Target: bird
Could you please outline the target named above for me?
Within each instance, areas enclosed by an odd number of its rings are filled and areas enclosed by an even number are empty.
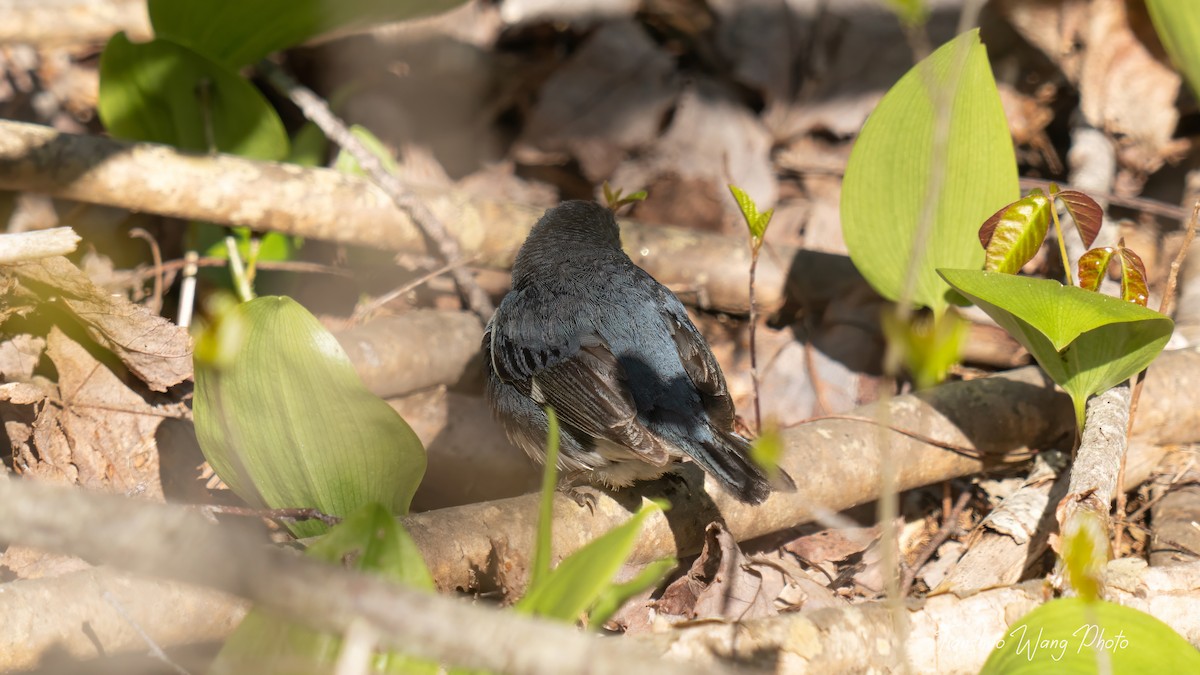
[[[545,406],[552,407],[560,420],[559,466],[569,483],[581,480],[614,490],[663,476],[685,457],[696,463],[736,499],[752,505],[766,501],[774,486],[750,455],[750,441],[734,431],[735,411],[723,374],[710,348],[676,296],[637,265],[622,251],[619,226],[611,209],[592,201],[570,200],[544,212],[518,251],[512,269],[512,286],[485,327],[482,347],[489,404],[509,439],[538,463],[544,463],[548,424]],[[794,487],[783,473],[783,487]]]

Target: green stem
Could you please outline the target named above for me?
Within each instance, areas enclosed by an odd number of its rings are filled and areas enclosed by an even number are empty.
[[[1065,245],[1065,240],[1055,204],[1052,195],[1051,199],[1050,210],[1054,224],[1060,252],[1068,286],[1074,286],[1070,262]]]
[[[749,271],[749,288],[748,292],[749,304],[749,342],[752,385],[754,397],[755,432],[761,436],[762,428],[756,341],[756,326],[757,316],[755,298],[756,282],[756,271],[762,240],[757,238],[752,238],[752,259]]]
[[[255,298],[244,268],[235,237],[228,235],[225,240],[229,262],[229,269],[234,282],[234,287],[240,302],[248,302]]]
[[[557,480],[557,461],[559,452],[560,436],[558,420],[552,407],[545,406],[548,424],[548,433],[545,463],[542,486],[540,508],[533,560],[530,572],[530,588],[541,579],[549,575],[550,569],[553,503]]]

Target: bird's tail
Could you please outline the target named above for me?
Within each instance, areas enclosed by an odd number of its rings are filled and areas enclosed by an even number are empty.
[[[744,503],[756,505],[766,500],[772,489],[794,490],[794,482],[780,469],[774,481],[769,480],[764,471],[750,458],[750,441],[736,434],[711,429],[710,440],[697,443],[703,451],[692,454],[693,459],[718,480],[727,491]]]

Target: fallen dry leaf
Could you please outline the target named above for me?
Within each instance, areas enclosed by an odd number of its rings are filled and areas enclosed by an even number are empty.
[[[84,327],[92,338],[111,351],[139,378],[152,390],[162,392],[192,376],[192,345],[186,330],[121,297],[108,294],[94,284],[66,258],[56,257],[8,267],[20,285],[21,300],[28,301],[32,296],[43,302],[60,302]]]
[[[17,382],[26,381],[32,378],[34,370],[42,355],[46,344],[44,339],[26,334],[12,336],[6,341],[0,343],[0,380],[8,382]]]
[[[675,103],[679,88],[673,61],[634,21],[617,21],[601,26],[570,59],[550,77],[540,91],[539,99],[515,151],[518,159],[525,163],[560,164],[570,157],[576,158],[585,177],[594,182],[600,182],[608,178],[631,150],[650,144],[658,135],[663,117]],[[641,189],[644,185],[618,184],[629,192]]]
[[[180,404],[154,400],[132,390],[82,346],[54,326],[47,339],[47,354],[59,374],[58,384],[39,377],[27,383],[10,383],[0,386],[0,406],[13,450],[13,468],[17,473],[41,479],[157,499],[162,499],[155,432],[164,418],[186,416],[186,409]]]
[[[681,96],[670,126],[665,134],[642,154],[621,164],[614,173],[610,183],[628,190],[647,189],[648,199],[634,205],[631,217],[645,222],[674,224],[720,231],[745,231],[736,205],[725,185],[731,182],[746,191],[763,211],[774,206],[778,196],[778,183],[770,160],[771,136],[758,117],[744,105],[730,88],[712,80],[698,78]]]
[[[732,534],[721,523],[711,523],[706,530],[703,550],[687,574],[668,586],[655,606],[659,613],[689,619],[719,619],[739,621],[779,614],[774,602],[785,585],[780,569],[770,565],[756,565],[743,554]]]

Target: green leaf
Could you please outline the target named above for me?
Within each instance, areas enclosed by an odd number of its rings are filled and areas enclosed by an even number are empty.
[[[600,628],[629,600],[646,590],[657,586],[679,564],[676,558],[665,558],[647,564],[633,579],[623,583],[611,585],[600,594],[588,615],[589,627]]]
[[[196,359],[194,415],[198,440],[206,458],[224,482],[248,503],[273,508],[307,507],[343,517],[372,502],[382,502],[396,514],[405,513],[424,472],[426,460],[420,441],[396,411],[366,389],[336,339],[304,308],[287,297],[261,297],[232,309],[244,327],[245,341],[235,352],[210,361]],[[299,537],[317,535],[326,529],[318,521],[297,522],[291,529]]]
[[[985,250],[984,269],[1012,274],[1019,272],[1037,253],[1046,237],[1051,219],[1052,202],[1039,190],[1035,189],[1027,196],[1003,208],[984,222],[979,231],[979,239]]]
[[[390,174],[395,174],[398,168],[395,158],[392,153],[382,141],[366,128],[359,125],[353,125],[350,129],[351,134],[364,145],[366,149],[380,161],[385,171]],[[341,149],[334,162],[334,168],[339,171],[350,175],[365,176],[365,172],[354,157],[344,149]]]
[[[888,312],[883,315],[882,327],[889,344],[896,344],[904,350],[904,361],[918,389],[926,389],[942,382],[946,377],[951,367],[959,362],[963,345],[967,336],[969,324],[952,310],[938,317],[925,313],[914,316],[908,323],[900,324],[895,314]]]
[[[975,30],[956,37],[913,68],[886,94],[864,126],[849,158],[841,199],[843,232],[853,263],[876,290],[893,301],[901,296],[912,255],[914,237],[927,206],[933,222],[920,257],[913,300],[940,315],[948,306],[948,287],[934,271],[938,268],[981,268],[985,254],[976,241],[976,225],[1020,196],[1013,145],[987,56]],[[934,158],[935,129],[941,116],[935,114],[935,101],[951,101],[944,124],[946,147],[945,158]],[[929,188],[935,161],[944,169],[944,181],[933,203]]]
[[[605,203],[610,210],[615,211],[627,204],[643,201],[647,198],[648,194],[644,189],[625,196],[622,188],[618,188],[614,191],[610,186],[608,182],[604,181],[602,187]]]
[[[1200,6],[1193,2],[1181,2],[1177,0],[1147,0],[1146,5],[1157,33],[1172,60],[1181,71],[1190,85],[1195,96],[1200,97]]]
[[[1083,423],[1084,406],[1088,397],[1122,382],[1149,365],[1167,343],[1174,323],[1163,315],[1132,303],[1061,284],[1056,281],[975,270],[943,270],[938,271],[949,284],[980,307],[1015,339],[1027,348],[1050,377],[1073,398],[1079,428]]]
[[[1063,558],[1067,571],[1070,584],[1081,599],[1093,601],[1099,597],[1105,567],[1110,557],[1107,530],[1097,515],[1089,511],[1080,509],[1066,525],[1066,530],[1063,536]]]
[[[1100,231],[1103,221],[1103,211],[1099,204],[1089,196],[1081,192],[1073,190],[1058,191],[1057,185],[1052,183],[1050,187],[1051,197],[1061,201],[1072,218],[1085,248],[1093,244]]]
[[[315,542],[306,552],[309,557],[371,573],[398,584],[431,592],[435,590],[434,582],[414,541],[381,504],[371,503],[357,511]],[[227,640],[212,667],[211,672],[306,672],[320,673],[331,672],[341,650],[341,636],[321,633],[254,608]],[[375,655],[371,665],[377,672],[436,673],[438,665],[393,653]]]
[[[1200,673],[1200,652],[1166,624],[1146,613],[1109,602],[1088,602],[1080,598],[1063,598],[1048,602],[1021,618],[1006,631],[984,665],[980,675],[1006,675],[1132,673]]]
[[[285,161],[302,166],[314,167],[324,164],[329,143],[323,131],[315,123],[307,122],[296,132],[291,141],[291,149]]]
[[[465,0],[340,0],[336,2],[319,0],[148,0],[148,12],[156,36],[175,41],[226,65],[236,68],[254,63],[272,52],[298,45],[318,35],[340,29],[360,28],[379,23],[400,21],[441,13],[462,4]]]
[[[761,245],[773,214],[774,208],[760,214],[756,204],[748,194],[731,183],[728,187],[735,200],[746,223],[755,247]]]
[[[1079,286],[1086,290],[1097,292],[1115,254],[1121,265],[1121,279],[1122,299],[1146,307],[1148,299],[1148,290],[1144,263],[1136,253],[1126,247],[1123,238],[1116,247],[1103,247],[1090,250],[1080,257],[1078,264]]]
[[[558,456],[561,438],[559,425],[556,414],[552,407],[546,405],[545,410],[548,422],[548,434],[546,444],[546,452],[539,510],[539,519],[531,566],[530,585],[537,585],[541,580],[549,575],[552,550],[552,526],[553,506],[557,485]]]
[[[886,0],[887,4],[902,22],[910,26],[917,26],[925,23],[929,13],[925,0]]]
[[[589,543],[564,560],[549,574],[530,586],[525,595],[514,607],[519,612],[571,622],[578,620],[584,611],[593,606],[612,585],[612,580],[632,551],[641,530],[642,523],[650,514],[665,510],[666,504],[652,501],[644,504],[631,519]]]
[[[769,479],[773,480],[779,473],[779,464],[784,451],[784,445],[778,428],[769,425],[751,444],[750,455],[753,462],[762,469]]]
[[[100,59],[100,83],[97,107],[101,120],[112,135],[128,139],[168,144],[196,152],[210,152],[210,136],[216,150],[262,160],[280,160],[288,153],[288,138],[278,115],[258,90],[236,73],[184,47],[161,39],[139,44],[131,43],[122,32],[111,37]]]

